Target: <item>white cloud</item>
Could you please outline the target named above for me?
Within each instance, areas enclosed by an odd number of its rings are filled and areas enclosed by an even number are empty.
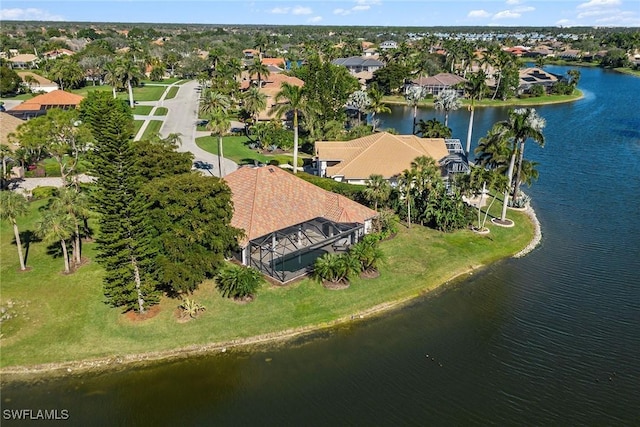
[[[350,10],[356,11],[360,11],[369,10],[371,6],[369,5],[356,5]]]
[[[358,5],[379,5],[381,4],[381,0],[355,0],[355,3]]]
[[[333,14],[340,15],[341,15],[345,16],[350,14],[350,12],[351,11],[340,8],[336,8],[338,9],[334,9]]]
[[[580,9],[591,8],[597,8],[602,7],[617,6],[621,4],[621,0],[591,0],[586,3],[582,3],[576,7]]]
[[[288,14],[290,9],[289,7],[277,7],[270,10],[270,13],[275,14]]]
[[[520,3],[520,0],[506,0],[506,4],[509,5],[516,5]]]
[[[509,10],[505,10],[497,13],[493,16],[493,19],[511,19],[520,18],[521,14]]]
[[[535,10],[535,8],[531,6],[521,6],[523,7],[519,7],[512,9],[512,12],[517,13],[523,13],[530,12]]]
[[[45,10],[34,8],[28,8],[24,9],[18,8],[14,8],[10,9],[0,9],[0,20],[22,20],[31,21],[29,20],[38,21],[63,21],[66,19],[62,16],[53,14]]]
[[[315,16],[308,19],[307,22],[312,23],[317,23],[323,20],[322,16]]]
[[[594,17],[615,14],[621,12],[617,9],[611,10],[601,10],[595,9],[597,10],[589,10],[579,13],[577,17],[579,19],[590,17]]]
[[[352,13],[360,12],[370,10],[372,6],[379,5],[383,3],[379,0],[355,0],[356,5],[351,7],[347,9],[343,8],[337,8],[333,10],[333,14],[338,15],[346,16]]]
[[[467,15],[467,17],[472,18],[485,18],[490,16],[492,15],[488,12],[484,10],[471,10]]]
[[[308,15],[313,13],[311,8],[307,7],[299,6],[297,6],[293,8],[292,13],[294,15]]]
[[[570,26],[574,24],[569,20],[567,19],[560,19],[562,20],[558,20],[555,24],[557,26],[561,26],[565,27],[566,26]]]

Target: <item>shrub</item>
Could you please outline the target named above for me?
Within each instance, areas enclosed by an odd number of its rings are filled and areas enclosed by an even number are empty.
[[[331,253],[326,253],[315,261],[313,272],[313,277],[320,281],[328,281],[333,283],[337,283],[346,280],[353,275],[359,273],[361,268],[359,260],[348,253],[339,254]]]
[[[45,162],[44,165],[45,176],[50,177],[59,177],[61,176],[60,172],[60,168],[58,164],[54,162]]]
[[[206,307],[195,301],[186,297],[179,306],[182,312],[182,316],[188,316],[192,318],[196,318],[200,311],[206,311]]]
[[[366,236],[363,240],[350,248],[349,253],[351,256],[357,260],[360,266],[360,271],[367,272],[377,270],[380,263],[384,258],[384,254],[378,245],[379,239],[375,236]]]
[[[235,265],[230,265],[219,272],[216,279],[217,286],[223,297],[239,299],[245,298],[254,295],[260,286],[264,283],[264,279],[261,273],[257,270],[253,268]]]
[[[365,200],[362,192],[365,187],[336,181],[330,178],[325,178],[313,175],[307,173],[299,172],[297,176],[321,188],[344,196],[358,202],[361,202]]]
[[[391,210],[386,209],[380,211],[378,216],[374,220],[374,230],[379,233],[383,239],[385,239],[397,233],[399,228],[399,219],[397,215]]]
[[[36,200],[47,199],[56,196],[58,191],[57,187],[49,186],[40,186],[32,189],[32,200]]]

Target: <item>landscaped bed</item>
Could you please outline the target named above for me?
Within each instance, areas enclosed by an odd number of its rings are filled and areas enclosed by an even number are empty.
[[[174,313],[179,300],[163,298],[156,315],[141,321],[121,313],[119,309],[105,305],[101,282],[103,271],[95,260],[95,245],[87,241],[83,246],[84,265],[71,275],[62,275],[63,263],[61,258],[47,253],[47,244],[35,241],[29,243],[27,263],[30,271],[20,272],[11,224],[3,222],[0,229],[0,243],[2,286],[0,304],[12,318],[2,321],[2,367],[121,357],[128,355],[156,352],[155,356],[174,354],[176,349],[194,346],[200,347],[215,343],[238,344],[251,337],[261,336],[278,337],[284,330],[287,335],[348,320],[363,313],[390,307],[395,303],[419,296],[472,269],[514,254],[527,245],[533,235],[533,225],[524,213],[510,211],[508,215],[516,221],[516,227],[508,229],[492,226],[490,235],[478,235],[469,230],[447,234],[414,225],[409,230],[404,225],[396,238],[380,243],[388,261],[380,268],[381,276],[374,279],[353,278],[350,288],[340,291],[327,290],[320,283],[307,279],[285,286],[271,286],[260,289],[255,300],[247,305],[220,296],[212,280],[204,282],[191,298],[204,305],[206,309],[197,319],[186,323],[177,323]],[[32,232],[40,214],[38,208],[44,205],[45,201],[31,203],[29,215],[18,220],[22,234]]]

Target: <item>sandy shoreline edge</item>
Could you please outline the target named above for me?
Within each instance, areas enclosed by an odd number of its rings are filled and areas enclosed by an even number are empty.
[[[150,362],[178,360],[193,356],[198,356],[215,353],[223,353],[230,349],[279,343],[350,322],[383,313],[392,309],[400,307],[420,297],[434,294],[462,277],[485,266],[477,265],[457,273],[433,288],[408,297],[380,304],[349,316],[342,317],[326,323],[313,325],[245,338],[220,342],[187,346],[175,349],[127,355],[118,355],[86,360],[62,362],[25,366],[15,366],[0,369],[0,383],[40,379],[46,374],[48,378],[74,375],[92,372],[98,373],[142,365]],[[534,225],[534,236],[526,247],[511,257],[518,258],[525,256],[539,245],[542,235],[539,221],[532,207],[528,205],[524,211],[530,219]]]

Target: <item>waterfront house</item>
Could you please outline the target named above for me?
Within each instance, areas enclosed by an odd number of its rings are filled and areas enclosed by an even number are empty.
[[[409,86],[416,85],[421,87],[429,94],[436,96],[445,89],[453,89],[457,90],[460,96],[464,96],[464,84],[467,80],[462,77],[451,73],[440,73],[433,76],[425,77],[420,77],[412,80]]]
[[[244,265],[253,267],[276,280],[283,283],[309,273],[316,259],[326,253],[345,249],[351,244],[355,243],[365,234],[370,232],[376,212],[343,196],[324,190],[276,166],[242,167],[224,177],[232,192],[234,211],[231,225],[244,231],[244,235],[238,242],[240,250],[234,256]]]
[[[452,173],[468,171],[468,165],[464,157],[455,152],[452,142],[458,140],[446,140],[442,138],[423,138],[413,135],[396,135],[386,132],[381,132],[348,141],[315,141],[315,158],[317,171],[320,176],[332,178],[337,181],[354,184],[365,185],[371,175],[376,174],[381,175],[393,185],[397,182],[398,176],[405,170],[410,168],[413,161],[418,157],[425,156],[433,158],[442,169],[442,174],[445,179]],[[457,162],[463,162],[466,167],[460,166]]]
[[[518,94],[530,92],[532,87],[537,86],[542,86],[548,94],[553,85],[564,79],[562,76],[547,72],[537,67],[528,68],[519,70],[519,79]]]

